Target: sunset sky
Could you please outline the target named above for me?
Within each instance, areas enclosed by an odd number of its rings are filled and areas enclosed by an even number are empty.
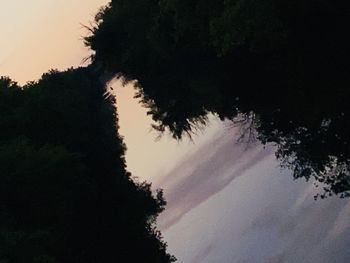
[[[83,44],[82,37],[89,33],[82,25],[89,25],[98,9],[109,2],[108,0],[72,0],[68,1],[60,0],[35,0],[27,1],[19,0],[5,1],[1,0],[0,17],[1,46],[0,53],[0,75],[8,76],[23,85],[28,81],[37,80],[42,74],[51,69],[57,69],[61,70],[71,67],[82,66],[83,59],[89,56],[90,52]],[[115,90],[118,94],[118,111],[120,118],[121,133],[124,137],[128,148],[127,157],[128,169],[136,176],[143,180],[153,180],[171,168],[175,160],[181,156],[190,149],[197,147],[187,139],[180,143],[165,135],[157,142],[158,134],[150,129],[151,119],[146,114],[146,109],[142,108],[133,98],[134,92],[131,87],[120,88],[120,83],[114,83]],[[198,144],[205,140],[205,136],[200,136],[194,141]],[[209,133],[214,132],[215,128],[207,129]]]
[[[81,37],[87,34],[86,30],[81,25],[88,25],[93,20],[93,16],[100,7],[108,2],[107,0],[86,0],[82,6],[82,0],[72,0],[68,1],[60,0],[33,0],[29,1],[17,0],[13,0],[9,1],[1,0],[0,17],[1,42],[0,59],[0,70],[2,75],[8,75],[15,79],[21,83],[25,83],[26,81],[38,79],[44,72],[51,68],[64,69],[68,67],[80,65],[83,58],[89,54],[84,47]]]
[[[185,138],[180,143],[166,134],[157,140],[158,134],[150,129],[151,119],[133,97],[134,92],[131,86],[124,87],[116,80],[112,84],[116,92],[120,129],[128,149],[127,154],[127,166],[134,176],[153,182],[155,186],[164,188],[166,197],[169,201],[168,208],[160,218],[159,225],[169,245],[169,250],[177,256],[180,263],[326,263],[345,263],[344,258],[350,257],[347,246],[350,241],[350,202],[346,200],[330,199],[316,204],[313,199],[315,189],[301,181],[294,183],[290,171],[282,170],[274,156],[272,146],[264,148],[259,143],[248,148],[235,144],[237,131],[212,118],[211,125],[191,141]],[[1,34],[0,65],[0,75],[6,75],[22,84],[37,79],[47,70],[82,66],[82,60],[91,54],[84,46],[81,38],[89,32],[81,25],[89,25],[98,9],[109,0],[0,0],[0,30]]]

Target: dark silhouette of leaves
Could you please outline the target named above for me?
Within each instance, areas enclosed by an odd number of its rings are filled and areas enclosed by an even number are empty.
[[[254,126],[258,132],[258,138],[264,143],[274,143],[277,147],[277,155],[285,165],[294,170],[294,177],[314,178],[325,185],[325,195],[336,194],[346,197],[349,193],[349,164],[350,154],[349,141],[350,129],[348,100],[350,96],[348,66],[350,43],[346,33],[349,22],[348,7],[343,1],[328,1],[300,0],[291,2],[272,0],[263,1],[241,0],[216,1],[212,0],[149,0],[131,1],[114,0],[96,16],[96,24],[91,30],[92,34],[85,38],[85,43],[95,52],[93,62],[129,81],[137,80],[138,96],[156,122],[155,128],[162,132],[168,129],[177,138],[190,133],[201,125],[205,125],[207,113],[214,113],[222,119],[234,119],[254,115]]]
[[[99,81],[94,68],[89,67],[68,70],[63,72],[54,71],[44,74],[40,80],[21,87],[7,78],[0,78],[0,123],[2,128],[0,134],[0,262],[117,262],[126,260],[130,262],[172,262],[176,259],[166,252],[166,245],[154,225],[156,218],[166,205],[161,190],[155,197],[152,193],[150,184],[143,182],[134,182],[125,167],[125,146],[118,132],[118,120],[113,96],[104,97],[105,85]]]

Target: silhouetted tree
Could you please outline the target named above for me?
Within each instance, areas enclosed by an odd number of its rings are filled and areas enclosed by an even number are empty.
[[[341,1],[329,1],[299,0],[290,2],[273,0],[262,1],[242,0],[215,1],[211,0],[114,0],[96,15],[95,23],[91,29],[92,34],[85,38],[85,43],[95,52],[92,58],[93,64],[99,64],[106,70],[119,74],[126,82],[136,80],[139,97],[157,123],[156,128],[161,131],[169,129],[176,138],[180,138],[184,132],[189,134],[200,125],[205,125],[207,113],[211,112],[223,119],[233,119],[239,116],[253,116],[260,141],[275,143],[278,149],[276,154],[284,164],[293,169],[295,177],[314,178],[325,185],[325,195],[334,193],[346,197],[349,193],[349,163],[350,155],[349,140],[350,133],[348,100],[350,96],[348,66],[350,41],[346,33],[350,18],[346,3]]]
[[[125,146],[118,132],[118,119],[116,113],[114,97],[110,94],[106,97],[104,84],[99,81],[95,68],[89,67],[68,70],[63,72],[54,71],[44,74],[40,80],[21,87],[9,79],[2,77],[0,81],[0,201],[0,262],[46,262],[95,262],[172,262],[176,259],[166,252],[166,246],[154,224],[157,216],[164,208],[165,204],[161,190],[154,197],[149,183],[133,181],[125,167]]]

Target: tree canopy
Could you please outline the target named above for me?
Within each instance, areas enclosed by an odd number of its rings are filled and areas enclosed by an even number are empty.
[[[126,148],[120,135],[114,97],[106,92],[105,85],[101,80],[102,72],[112,72],[127,82],[133,81],[138,91],[138,96],[156,122],[155,128],[161,131],[169,130],[178,139],[207,123],[207,113],[213,113],[223,119],[229,119],[243,127],[248,139],[255,135],[263,143],[274,143],[277,149],[276,154],[283,164],[294,171],[294,178],[314,178],[325,187],[321,197],[334,194],[345,197],[350,195],[350,133],[348,100],[350,96],[348,66],[350,44],[346,33],[350,18],[346,4],[337,0],[256,1],[250,0],[113,0],[98,12],[85,42],[94,52],[90,66],[58,72],[54,70],[44,74],[40,80],[21,86],[7,77],[0,77],[0,262],[30,262],[35,263],[76,262],[118,262],[125,259],[129,262],[174,262],[175,258],[167,253],[166,246],[154,223],[165,204],[161,190],[154,195],[149,184],[145,182],[135,182],[127,171],[124,157]]]
[[[34,263],[73,262],[117,262],[126,260],[130,262],[172,262],[176,259],[166,252],[166,246],[154,224],[157,216],[164,208],[165,204],[161,190],[154,196],[148,183],[133,181],[126,169],[124,156],[125,146],[118,132],[118,128],[114,97],[105,93],[104,84],[99,82],[94,69],[88,67],[68,70],[62,72],[54,71],[44,74],[39,81],[29,83],[22,87],[4,76],[0,80],[0,162],[0,262],[30,262]]]
[[[350,96],[348,67],[349,51],[349,39],[346,33],[349,22],[348,9],[343,1],[329,1],[299,0],[290,2],[273,0],[262,1],[242,0],[215,1],[211,0],[114,0],[97,14],[89,36],[85,37],[85,44],[95,52],[92,58],[93,64],[98,64],[128,81],[137,80],[136,85],[142,102],[157,123],[156,128],[161,131],[169,129],[175,138],[181,138],[184,132],[189,134],[200,125],[205,125],[207,113],[213,113],[223,119],[243,119],[244,123],[254,126],[258,133],[258,138],[264,143],[274,143],[277,147],[277,155],[285,165],[294,170],[294,177],[314,178],[325,185],[322,197],[333,193],[348,197],[350,186],[349,162],[350,156],[349,140],[350,133],[348,100]]]

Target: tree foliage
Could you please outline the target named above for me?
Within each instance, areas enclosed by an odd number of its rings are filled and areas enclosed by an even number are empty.
[[[133,181],[125,167],[125,146],[118,132],[118,128],[114,97],[106,94],[104,84],[99,82],[94,68],[86,68],[70,69],[64,72],[52,71],[43,75],[39,81],[29,83],[22,87],[4,76],[0,80],[0,182],[0,262],[30,262],[34,263],[79,262],[117,262],[126,260],[130,262],[173,262],[174,258],[166,252],[166,246],[154,225],[157,215],[164,209],[165,203],[161,190],[154,196],[148,183]]]
[[[155,127],[161,131],[169,129],[176,139],[206,123],[206,116],[209,111],[224,119],[234,119],[238,116],[254,117],[254,124],[263,143],[271,142],[277,145],[277,155],[285,165],[294,170],[294,177],[315,178],[325,185],[325,195],[334,193],[346,197],[349,193],[349,161],[350,157],[349,138],[350,133],[348,100],[350,96],[348,87],[350,83],[348,74],[349,40],[346,33],[349,22],[348,9],[343,1],[329,1],[299,0],[295,1],[211,0],[114,0],[97,14],[91,35],[85,38],[85,43],[94,51],[93,62],[101,65],[106,69],[122,76],[128,81],[137,80],[136,86],[143,104],[149,108],[149,113],[157,123]]]

